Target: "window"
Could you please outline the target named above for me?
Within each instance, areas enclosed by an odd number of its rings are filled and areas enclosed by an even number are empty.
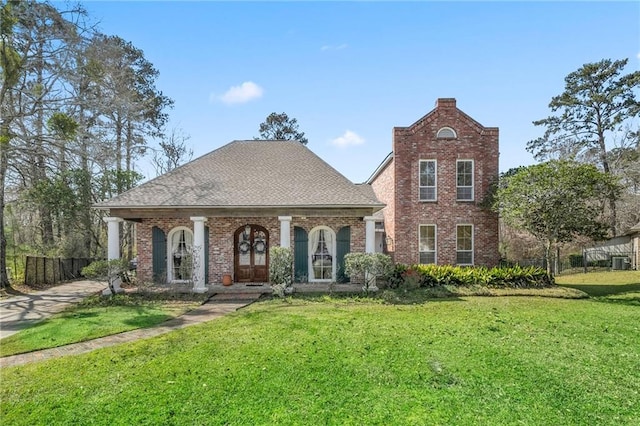
[[[457,225],[456,250],[456,263],[459,265],[473,265],[473,225]]]
[[[457,160],[457,200],[462,201],[473,201],[474,197],[473,177],[474,171],[473,172],[474,166],[473,160]]]
[[[436,264],[436,225],[420,225],[419,236],[419,264]]]
[[[309,281],[325,281],[330,282],[335,281],[336,257],[336,240],[334,231],[328,227],[320,226],[312,230],[309,234],[309,254],[310,258],[309,267]]]
[[[436,160],[420,160],[419,165],[419,201],[437,201],[437,164]]]
[[[438,131],[436,137],[439,139],[454,139],[457,137],[456,133],[452,128],[448,127],[444,127],[439,130]]]
[[[189,228],[183,227],[178,227],[170,231],[168,237],[168,250],[167,261],[168,281],[187,281],[191,279],[193,270],[193,233]]]

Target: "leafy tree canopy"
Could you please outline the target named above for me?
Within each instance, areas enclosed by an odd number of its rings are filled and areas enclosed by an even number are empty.
[[[640,103],[636,100],[634,91],[640,86],[640,70],[625,75],[621,75],[629,59],[615,60],[605,59],[599,62],[586,64],[565,77],[565,92],[552,98],[549,107],[555,114],[540,120],[534,121],[534,125],[547,127],[544,136],[527,143],[527,150],[540,159],[547,159],[556,156],[573,158],[590,150],[598,151],[600,164],[605,172],[610,172],[606,154],[605,137],[608,132],[620,131],[623,123],[630,118],[638,117],[640,110]]]
[[[253,139],[276,140],[297,140],[305,145],[309,142],[305,136],[304,132],[300,132],[297,119],[288,117],[287,113],[276,114],[278,113],[273,112],[266,118],[265,122],[261,123],[259,127],[260,136]]]
[[[599,62],[586,64],[565,77],[565,92],[552,98],[549,106],[555,114],[534,122],[535,126],[544,126],[546,129],[543,137],[527,142],[527,149],[538,159],[558,158],[563,159],[576,159],[588,163],[595,163],[607,174],[614,173],[611,166],[611,157],[607,143],[609,140],[609,145],[623,134],[633,135],[633,132],[625,131],[640,114],[640,103],[636,100],[635,93],[640,86],[640,71],[623,74],[629,59],[617,60],[604,59]],[[618,228],[617,207],[614,194],[608,194],[608,203],[610,212],[609,225],[611,232],[615,234]]]
[[[602,217],[602,204],[609,194],[619,195],[620,191],[617,179],[598,170],[594,165],[584,164],[568,161],[552,160],[545,163],[520,168],[503,177],[496,195],[494,209],[498,211],[505,222],[511,226],[528,231],[544,244],[548,259],[551,250],[560,242],[568,242],[580,235],[596,239],[604,239],[608,229]]]

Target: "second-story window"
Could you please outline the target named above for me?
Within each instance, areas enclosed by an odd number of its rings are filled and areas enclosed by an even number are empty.
[[[420,160],[419,165],[419,201],[437,201],[437,164],[436,160]]]
[[[457,167],[456,179],[457,185],[457,201],[474,201],[474,165],[473,160],[457,160]]]

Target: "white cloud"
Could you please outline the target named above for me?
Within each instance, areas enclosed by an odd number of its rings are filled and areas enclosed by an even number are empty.
[[[238,86],[233,86],[230,88],[222,95],[217,98],[224,103],[229,104],[236,104],[245,103],[258,98],[262,97],[264,91],[262,87],[253,82],[249,81],[245,82]],[[211,99],[216,99],[216,96],[212,94]]]
[[[365,143],[365,139],[360,136],[356,133],[347,129],[344,134],[336,138],[331,141],[332,144],[341,148],[347,147],[349,146],[360,145]]]
[[[321,51],[336,50],[342,50],[347,48],[348,46],[348,44],[344,43],[343,44],[337,45],[324,45],[321,47]]]

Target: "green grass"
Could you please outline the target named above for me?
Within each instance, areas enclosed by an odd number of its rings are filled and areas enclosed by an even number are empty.
[[[640,344],[640,311],[637,306],[600,300],[529,297],[460,297],[413,304],[388,304],[382,299],[334,298],[326,296],[313,299],[288,299],[261,302],[214,321],[147,340],[35,364],[2,369],[0,414],[4,424],[21,425],[58,424],[139,425],[243,425],[284,424],[375,425],[436,424],[615,425],[636,424],[640,414]]]
[[[613,300],[626,299],[635,299],[640,301],[640,271],[608,271],[604,272],[581,273],[561,276],[556,277],[556,283],[562,286],[572,288],[583,291],[593,297],[599,297],[612,298]]]
[[[115,334],[135,329],[153,326],[177,316],[199,305],[201,300],[162,300],[156,299],[146,300],[140,297],[119,295],[112,298],[93,296],[63,312],[23,330],[13,335],[0,340],[0,356],[5,356],[61,346]]]

